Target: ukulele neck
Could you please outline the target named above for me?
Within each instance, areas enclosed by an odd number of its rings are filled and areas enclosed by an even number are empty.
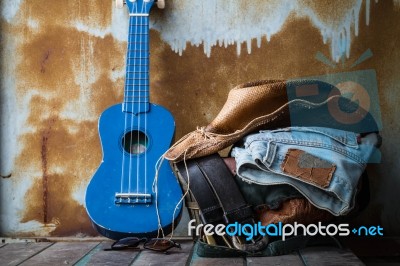
[[[126,59],[126,74],[124,90],[123,112],[133,113],[135,114],[148,112],[149,108],[149,31],[149,17],[145,15],[130,15],[129,28],[128,43]]]

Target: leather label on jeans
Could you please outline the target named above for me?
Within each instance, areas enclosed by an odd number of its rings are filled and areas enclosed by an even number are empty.
[[[302,150],[294,149],[289,149],[281,166],[282,171],[287,174],[291,176],[296,177],[305,181],[319,186],[320,187],[325,188],[329,186],[333,174],[336,169],[336,165],[308,153]]]

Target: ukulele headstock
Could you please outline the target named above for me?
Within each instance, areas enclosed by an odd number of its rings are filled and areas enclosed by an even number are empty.
[[[128,6],[129,12],[132,15],[148,15],[154,3],[156,3],[159,9],[163,9],[165,6],[165,0],[115,0],[117,9],[118,8],[123,8],[124,3]]]

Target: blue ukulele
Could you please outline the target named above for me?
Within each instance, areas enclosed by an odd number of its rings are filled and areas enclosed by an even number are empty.
[[[178,182],[169,164],[165,163],[156,171],[159,159],[170,146],[175,130],[175,122],[170,112],[162,107],[149,102],[149,12],[155,0],[126,0],[130,16],[124,97],[124,102],[110,107],[103,112],[99,119],[99,132],[102,144],[103,154],[103,160],[90,182],[87,188],[85,201],[88,214],[96,230],[104,236],[113,239],[119,239],[130,236],[145,237],[155,237],[161,227],[166,235],[171,232],[172,225],[179,219],[182,207],[179,203],[182,193]],[[158,174],[157,187],[153,187],[156,174]],[[162,5],[161,0],[158,5]]]

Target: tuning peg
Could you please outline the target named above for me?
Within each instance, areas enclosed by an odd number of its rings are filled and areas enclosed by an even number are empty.
[[[157,0],[157,7],[160,9],[164,9],[165,7],[165,0]]]
[[[116,7],[121,9],[122,7],[123,9],[124,1],[125,0],[115,0],[116,4]]]

